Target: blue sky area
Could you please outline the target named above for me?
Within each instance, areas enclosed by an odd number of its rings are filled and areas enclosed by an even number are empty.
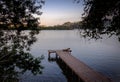
[[[73,22],[80,21],[81,19],[81,15],[83,12],[83,7],[82,2],[78,4],[73,2],[75,1],[73,0],[45,0],[45,6],[44,4],[41,11],[44,13],[40,16],[41,25],[51,26],[55,25],[62,24],[65,22]]]

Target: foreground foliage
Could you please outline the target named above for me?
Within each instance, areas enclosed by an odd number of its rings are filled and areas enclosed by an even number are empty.
[[[0,33],[0,82],[17,82],[19,81],[18,76],[18,75],[22,74],[27,71],[31,71],[34,74],[41,74],[42,72],[43,66],[41,65],[41,61],[43,58],[43,56],[36,58],[34,58],[30,52],[30,46],[37,40],[35,36],[35,35],[39,33],[37,31],[33,31],[23,32],[25,31],[20,32],[16,30],[12,31],[11,30],[7,31],[1,30]]]
[[[84,11],[83,15],[82,28],[80,28],[84,30],[80,31],[83,33],[80,33],[86,37],[88,36],[92,38],[96,38],[96,39],[100,38],[100,35],[104,34],[108,34],[109,36],[113,35],[117,35],[119,40],[120,40],[120,1],[118,0],[74,0],[79,3],[81,1],[85,2],[84,3]]]
[[[39,19],[34,16],[35,15],[41,15],[42,13],[41,14],[40,9],[44,3],[44,1],[42,0],[0,0],[0,29],[3,28],[1,29],[15,28],[20,29],[29,28],[33,29],[37,27],[39,24]]]

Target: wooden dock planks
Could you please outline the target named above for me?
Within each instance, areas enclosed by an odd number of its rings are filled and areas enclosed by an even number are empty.
[[[89,67],[81,61],[76,58],[72,56],[70,52],[61,50],[52,50],[55,51],[50,53],[55,53],[63,60],[61,61],[65,61],[63,62],[68,66],[69,66],[70,69],[81,79],[85,82],[113,82],[108,78],[95,71],[91,68]]]

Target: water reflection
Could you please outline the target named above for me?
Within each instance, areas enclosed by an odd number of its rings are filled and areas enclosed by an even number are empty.
[[[106,35],[102,36],[104,37],[104,39],[98,40],[91,40],[89,41],[83,38],[79,35],[79,31],[77,30],[62,30],[58,31],[50,30],[52,31],[44,30],[46,31],[41,31],[41,33],[37,36],[38,40],[32,47],[32,52],[36,57],[39,56],[40,51],[42,53],[43,53],[46,58],[48,58],[48,50],[53,50],[67,48],[69,47],[73,50],[72,55],[82,61],[89,66],[95,70],[99,72],[108,77],[112,78],[115,82],[119,82],[120,80],[120,61],[120,46],[119,41],[118,41],[116,36],[113,36],[109,38],[108,39]],[[43,78],[52,82],[67,82],[67,78],[65,78],[63,74],[62,75],[63,70],[59,69],[59,66],[55,64],[57,63],[50,61],[48,64],[48,59],[45,59],[43,63],[43,64],[45,68],[43,71],[43,72],[42,76],[39,76],[37,79],[42,82],[43,80]],[[51,57],[56,57],[55,55],[51,55]],[[42,77],[42,80],[38,78]],[[29,80],[29,78],[32,78],[27,76]],[[24,82],[28,82],[30,81],[26,81]],[[34,80],[33,82],[35,82]]]
[[[39,74],[43,73],[42,72],[43,66],[40,64],[42,59],[44,58],[43,56],[36,58],[34,58],[30,52],[30,48],[33,43],[37,40],[35,36],[36,34],[40,34],[39,33],[38,31],[26,31],[8,30],[4,31],[6,30],[0,30],[0,81],[3,82],[17,82],[19,81],[19,77],[18,79],[19,74],[22,74],[27,71],[31,71],[34,75]]]
[[[67,82],[84,82],[80,79],[79,79],[77,75],[64,63],[61,58],[57,57],[59,56],[54,57],[48,56],[48,61],[51,62],[56,62],[58,66],[59,66],[62,71],[62,72],[65,76],[67,80]]]

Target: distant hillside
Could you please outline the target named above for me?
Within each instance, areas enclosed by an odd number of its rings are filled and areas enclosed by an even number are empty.
[[[43,30],[69,30],[76,29],[80,28],[81,24],[81,22],[75,22],[73,23],[69,22],[65,22],[65,23],[61,25],[49,26],[40,26],[40,29]]]

